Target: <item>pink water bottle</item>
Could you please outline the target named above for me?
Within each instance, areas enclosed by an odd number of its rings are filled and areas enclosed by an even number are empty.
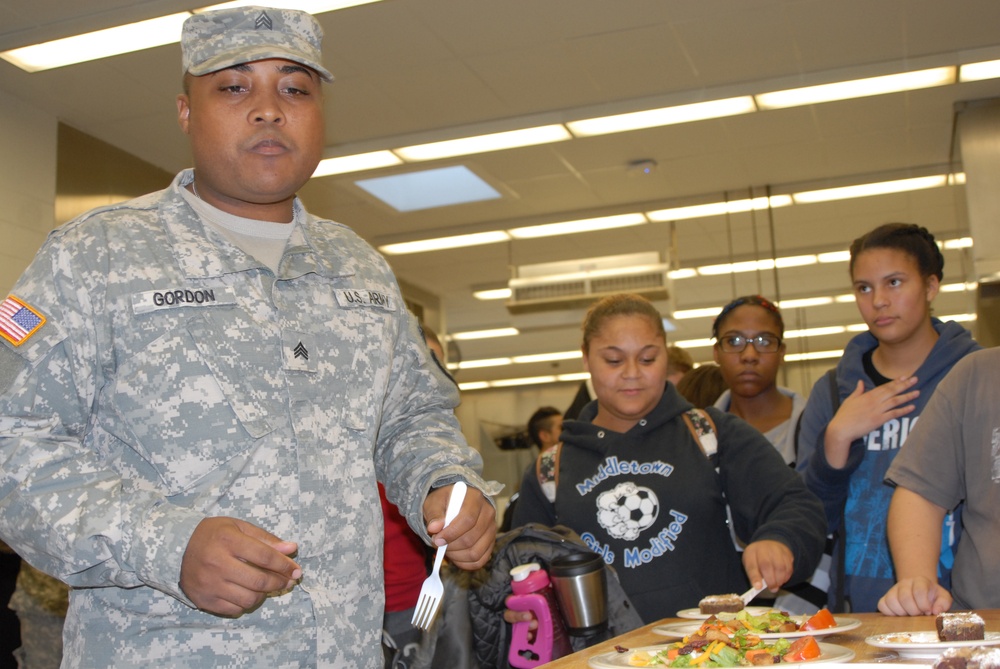
[[[531,669],[573,652],[548,575],[537,563],[529,563],[511,568],[513,594],[507,598],[506,604],[509,609],[517,611],[531,611],[539,623],[534,640],[529,642],[529,622],[520,622],[513,625],[512,636],[508,659],[510,665],[519,669]]]

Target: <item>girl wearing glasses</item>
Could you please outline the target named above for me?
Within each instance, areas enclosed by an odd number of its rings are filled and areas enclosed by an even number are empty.
[[[781,455],[787,464],[794,465],[796,460],[796,427],[807,402],[799,393],[777,386],[777,375],[785,356],[784,325],[781,313],[773,303],[760,295],[738,297],[723,308],[713,323],[712,334],[716,342],[713,350],[714,356],[730,389],[721,395],[714,407],[738,416],[760,431]],[[811,613],[826,605],[830,557],[825,555],[818,569],[808,581],[780,591],[775,601],[775,608],[798,614]]]
[[[794,391],[778,387],[776,382],[778,371],[784,359],[785,347],[783,342],[784,324],[778,308],[770,301],[759,295],[738,297],[723,308],[713,323],[712,335],[716,342],[713,353],[729,389],[720,396],[715,406],[745,420],[760,431],[781,455],[787,464],[794,465],[796,456],[795,439],[795,425],[805,406],[805,399]]]
[[[894,584],[893,569],[886,538],[886,516],[893,489],[883,482],[888,468],[940,380],[960,358],[980,348],[967,330],[953,322],[943,322],[931,316],[931,303],[939,290],[944,261],[931,233],[914,224],[892,223],[883,225],[852,242],[850,268],[857,306],[869,330],[852,338],[836,368],[839,406],[824,378],[815,383],[802,419],[799,441],[799,466],[809,487],[823,500],[830,530],[838,532],[837,566],[843,575],[841,589],[853,612],[875,612],[879,598]],[[950,513],[945,519],[938,575],[947,588],[959,523]],[[837,588],[831,587],[831,607],[844,608],[833,596]]]
[[[640,617],[648,623],[697,605],[705,595],[740,592],[763,579],[774,590],[791,579],[802,580],[812,573],[822,552],[826,524],[818,500],[757,430],[730,414],[709,408],[717,451],[713,457],[686,421],[692,408],[667,381],[667,349],[661,316],[647,299],[634,295],[616,295],[599,301],[589,311],[583,326],[584,368],[590,373],[597,399],[583,408],[578,420],[565,421],[560,448],[552,455],[554,468],[529,468],[523,481],[513,520],[514,527],[532,522],[570,527],[613,568]],[[742,554],[735,549],[727,522],[726,503],[732,508],[736,535],[747,544]],[[544,493],[538,471],[551,471],[554,493]],[[531,615],[508,611],[504,617],[510,622],[530,619]]]

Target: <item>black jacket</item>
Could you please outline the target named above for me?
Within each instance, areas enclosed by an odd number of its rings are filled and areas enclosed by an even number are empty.
[[[827,530],[822,505],[761,434],[738,417],[709,408],[718,444],[717,458],[708,459],[681,416],[693,406],[668,385],[658,406],[624,435],[592,425],[598,403],[588,404],[578,420],[564,423],[555,505],[546,498],[533,468],[525,474],[514,515],[514,526],[530,522],[571,527],[616,570],[625,591],[646,623],[676,615],[678,610],[695,607],[703,596],[743,591],[749,586],[727,524],[727,504],[731,508],[736,536],[745,543],[766,539],[777,540],[790,548],[795,561],[792,584],[809,578],[822,555]]]
[[[511,626],[503,620],[506,597],[512,593],[509,572],[513,566],[537,561],[545,570],[554,558],[588,550],[579,537],[569,528],[528,525],[499,535],[491,562],[481,570],[474,573],[469,594],[469,606],[473,629],[476,659],[482,669],[507,669],[509,665],[507,659],[511,635]],[[642,622],[623,591],[613,570],[608,569],[608,633],[589,640],[571,636],[574,650],[579,650],[592,643],[616,636],[641,626]]]

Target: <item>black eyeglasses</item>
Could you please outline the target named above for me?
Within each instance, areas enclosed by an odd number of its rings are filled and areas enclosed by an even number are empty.
[[[748,344],[752,344],[755,349],[758,353],[774,353],[778,351],[782,342],[780,338],[773,335],[762,334],[754,337],[745,337],[741,335],[725,335],[718,340],[718,344],[723,352],[728,353],[738,353],[743,351]]]

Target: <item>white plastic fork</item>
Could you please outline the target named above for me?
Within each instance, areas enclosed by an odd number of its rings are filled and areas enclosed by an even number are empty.
[[[740,596],[743,601],[744,607],[748,606],[753,599],[767,588],[766,582],[761,578],[761,587],[759,588],[752,587]]]
[[[439,573],[447,545],[438,546],[431,574],[424,580],[411,622],[414,627],[425,630],[429,629],[435,617],[443,596],[443,584]],[[467,483],[460,481],[453,485],[446,511],[444,527],[448,526],[460,510],[467,491]]]

